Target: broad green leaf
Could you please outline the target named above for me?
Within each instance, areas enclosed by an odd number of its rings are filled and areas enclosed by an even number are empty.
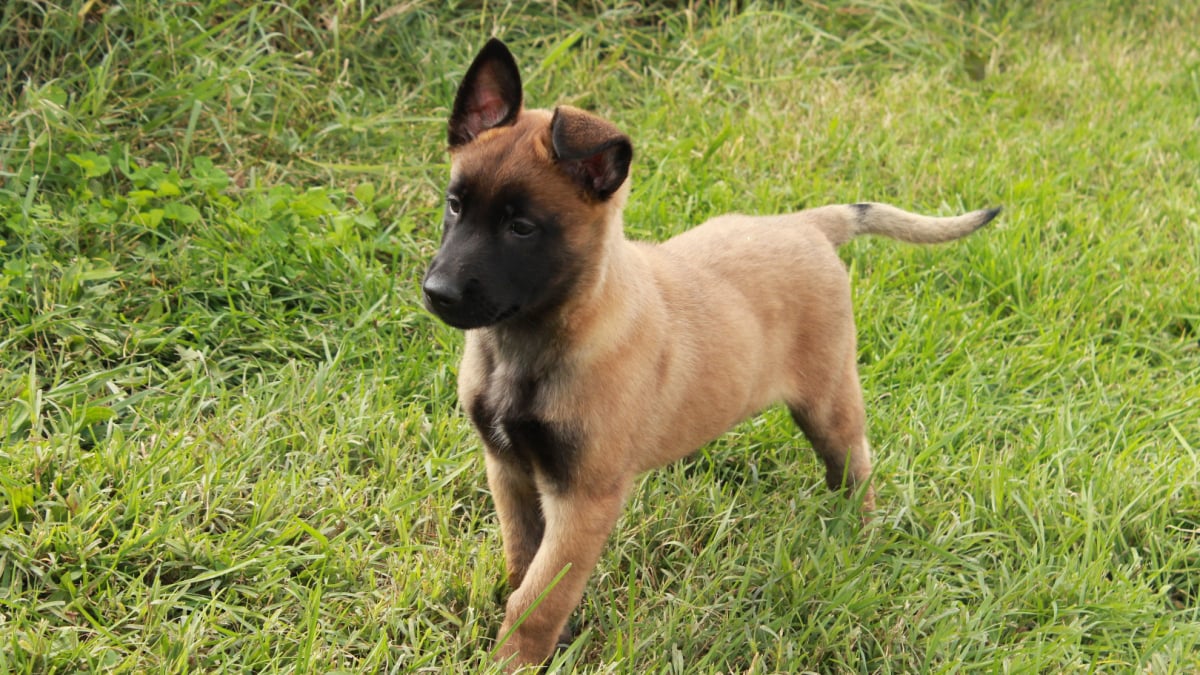
[[[86,177],[91,178],[103,176],[109,174],[111,170],[111,163],[107,157],[91,152],[87,152],[80,154],[68,153],[66,157],[82,169]]]
[[[200,217],[200,213],[193,207],[189,205],[177,202],[173,202],[164,206],[163,213],[167,219],[187,224],[195,223]]]

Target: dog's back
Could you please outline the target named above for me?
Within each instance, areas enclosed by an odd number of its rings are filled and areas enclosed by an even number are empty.
[[[680,419],[713,421],[714,436],[721,431],[727,411],[709,408],[714,400],[728,408],[731,401],[739,401],[740,409],[728,417],[740,419],[781,400],[795,410],[818,406],[829,391],[826,383],[846,380],[844,373],[854,373],[856,346],[850,283],[835,247],[860,234],[877,234],[914,243],[945,242],[965,236],[992,220],[998,209],[942,218],[917,215],[887,204],[829,205],[783,215],[764,216],[726,215],[714,218],[659,245],[649,245],[644,253],[655,259],[653,267],[657,288],[674,329],[668,338],[680,343],[675,350],[695,354],[690,371],[676,376],[724,390],[720,396],[686,396],[678,402]]]

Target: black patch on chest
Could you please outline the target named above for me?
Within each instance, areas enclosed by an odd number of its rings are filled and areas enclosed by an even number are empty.
[[[533,466],[547,477],[559,490],[564,491],[572,484],[577,465],[580,445],[576,436],[559,425],[535,418],[505,419],[501,425],[510,442],[509,451],[522,462]]]
[[[493,404],[492,400],[501,398],[488,387],[468,405],[468,414],[479,432],[484,437],[486,450],[499,460],[514,463],[525,472],[541,472],[560,491],[568,490],[575,478],[582,445],[581,436],[563,424],[547,421],[535,413],[535,408],[538,385],[535,380],[527,379],[516,385],[510,404],[504,410]]]

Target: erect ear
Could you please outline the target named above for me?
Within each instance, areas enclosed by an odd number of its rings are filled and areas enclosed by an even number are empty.
[[[555,109],[551,125],[552,144],[557,164],[588,193],[602,201],[607,200],[621,185],[627,176],[632,158],[631,140],[611,123],[587,112],[568,106],[560,106]]]
[[[519,72],[512,54],[500,40],[492,38],[483,47],[472,63],[459,87],[449,121],[449,143],[451,147],[460,146],[472,140],[485,130],[514,123],[522,104],[522,88]]]

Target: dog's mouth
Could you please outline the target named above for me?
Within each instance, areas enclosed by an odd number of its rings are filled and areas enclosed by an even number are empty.
[[[512,306],[490,317],[485,315],[465,316],[454,317],[438,315],[444,322],[453,327],[462,330],[467,330],[491,327],[499,324],[515,315],[519,311],[519,307]]]
[[[433,304],[427,302],[427,307],[441,320],[448,325],[460,330],[467,330],[490,327],[501,323],[516,315],[520,310],[520,305],[512,305],[500,311],[496,311],[491,307],[487,306],[466,308],[458,308],[454,310],[440,308]]]
[[[426,277],[422,284],[424,303],[428,310],[448,325],[463,330],[492,326],[511,318],[521,310],[520,303],[502,304],[489,296],[481,282],[475,278],[468,279],[465,283],[458,283],[452,278],[441,276],[431,272]]]
[[[494,317],[491,323],[494,324],[500,323],[517,314],[520,308],[519,305],[513,305],[499,313]]]

